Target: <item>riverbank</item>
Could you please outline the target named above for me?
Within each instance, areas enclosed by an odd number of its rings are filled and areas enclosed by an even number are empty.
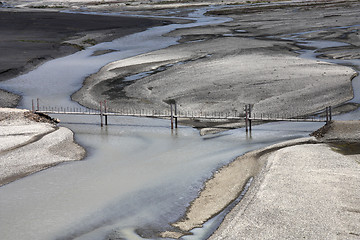
[[[358,239],[360,235],[360,210],[358,204],[360,197],[360,156],[359,152],[360,140],[360,121],[349,122],[334,122],[323,136],[318,139],[319,143],[313,144],[304,143],[300,145],[284,147],[260,157],[265,161],[265,165],[256,179],[251,189],[239,205],[235,207],[218,230],[210,239],[287,239],[291,238],[322,239]],[[350,147],[339,148],[335,145],[342,146],[346,141],[351,141],[356,147],[357,151],[349,152]],[[331,139],[332,143],[336,142],[339,144],[331,145],[325,144]]]
[[[179,231],[162,233],[162,236],[177,238],[196,228],[200,227],[208,220],[220,212],[240,195],[247,180],[254,176],[251,187],[239,204],[229,213],[217,231],[209,239],[277,239],[300,238],[321,239],[325,237],[331,239],[357,239],[360,235],[360,228],[358,224],[360,218],[358,205],[360,184],[360,121],[349,121],[347,122],[334,122],[315,133],[319,138],[312,137],[284,142],[259,150],[247,153],[216,172],[212,179],[207,181],[202,192],[191,204],[186,215],[173,225]]]
[[[82,147],[75,143],[73,133],[67,128],[56,126],[56,122],[49,118],[31,112],[27,110],[3,108],[0,108],[0,127],[1,131],[0,152],[0,186],[1,186],[31,174],[56,165],[63,162],[70,161],[80,160],[84,158],[86,153]]]
[[[167,24],[169,21],[132,17],[128,17],[62,13],[51,10],[42,11],[35,9],[26,10],[22,9],[0,9],[0,48],[2,53],[0,57],[0,81],[7,80],[30,71],[41,64],[49,60],[71,54],[84,48],[102,42],[110,41],[129,34],[142,31],[153,26]],[[13,107],[18,104],[20,97],[13,94],[1,91],[0,96],[1,101],[0,107]]]

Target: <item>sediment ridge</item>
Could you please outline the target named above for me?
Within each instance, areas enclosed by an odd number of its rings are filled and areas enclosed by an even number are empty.
[[[26,110],[5,108],[0,108],[0,128],[1,132],[0,151],[0,186],[11,182],[31,174],[56,165],[63,162],[70,161],[80,160],[84,158],[86,154],[85,149],[74,142],[73,134],[71,130],[63,127],[58,127],[54,121],[48,118]]]

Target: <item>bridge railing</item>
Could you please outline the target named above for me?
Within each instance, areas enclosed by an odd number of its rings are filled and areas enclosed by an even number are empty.
[[[122,109],[118,109],[108,108],[106,101],[99,103],[99,109],[95,109],[76,107],[64,107],[40,106],[40,101],[37,99],[35,108],[34,99],[32,102],[32,112],[39,112],[47,114],[58,114],[81,115],[99,115],[101,126],[108,124],[108,117],[121,116],[147,117],[162,118],[166,118],[171,120],[171,128],[177,128],[178,123],[178,119],[219,120],[224,120],[237,121],[241,120],[245,121],[246,131],[251,130],[252,125],[252,121],[279,121],[302,122],[324,122],[329,123],[332,119],[331,107],[326,107],[324,111],[325,115],[322,117],[295,117],[273,113],[265,114],[252,113],[252,109],[250,104],[245,105],[244,111],[236,111],[238,110],[223,112],[193,111],[178,111],[176,103],[172,103],[169,110],[139,109],[132,108]]]

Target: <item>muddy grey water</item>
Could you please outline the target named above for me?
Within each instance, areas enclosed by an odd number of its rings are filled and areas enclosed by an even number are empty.
[[[142,239],[139,233],[156,239],[154,232],[172,228],[168,224],[183,216],[189,203],[195,198],[206,180],[220,167],[230,162],[237,156],[249,151],[289,139],[307,136],[312,131],[318,128],[322,124],[302,123],[272,123],[254,127],[251,139],[247,137],[243,129],[239,129],[204,137],[200,136],[197,130],[181,126],[177,131],[171,132],[168,121],[164,120],[126,117],[113,119],[108,128],[101,128],[95,124],[99,121],[98,117],[82,119],[75,116],[61,118],[75,132],[76,140],[88,150],[88,157],[82,161],[62,164],[4,186],[0,188],[0,227],[1,239],[105,239],[111,237],[115,239]],[[199,21],[190,25],[176,25],[157,27],[144,32],[127,36],[109,43],[100,44],[76,54],[49,62],[30,73],[0,84],[4,88],[24,95],[22,107],[30,107],[30,99],[38,97],[48,104],[78,107],[76,103],[71,102],[69,96],[80,87],[84,77],[96,71],[108,62],[161,48],[176,43],[176,39],[160,37],[161,35],[178,27],[187,27],[224,21],[224,19],[204,17],[199,14]],[[121,51],[95,57],[90,56],[95,50],[116,49]],[[196,230],[192,239],[204,239],[208,234],[206,228]],[[83,124],[70,124],[70,122],[83,122]]]

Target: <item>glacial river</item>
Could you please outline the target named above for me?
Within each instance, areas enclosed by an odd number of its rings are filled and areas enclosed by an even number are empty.
[[[98,117],[81,118],[74,116],[61,116],[62,124],[75,132],[76,141],[87,149],[88,156],[82,161],[65,163],[14,182],[0,188],[0,227],[1,239],[29,240],[69,239],[96,240],[112,237],[118,239],[143,239],[139,233],[155,238],[155,232],[170,228],[170,223],[183,216],[189,203],[195,198],[206,180],[220,167],[230,162],[236,157],[249,151],[294,138],[306,137],[309,133],[324,125],[319,123],[271,123],[253,127],[252,136],[247,136],[242,128],[208,136],[200,136],[197,130],[182,126],[172,133],[168,120],[127,117],[112,118],[109,126],[100,129]],[[20,94],[24,97],[20,107],[31,108],[31,99],[38,98],[50,105],[78,107],[78,104],[70,101],[70,95],[81,87],[84,77],[96,72],[107,63],[176,44],[177,39],[160,36],[170,31],[179,28],[224,22],[228,19],[203,16],[204,9],[194,12],[190,17],[197,21],[189,24],[176,24],[151,28],[146,31],[123,37],[112,42],[100,44],[69,56],[48,62],[31,72],[9,81],[0,83],[0,87]],[[213,231],[203,228],[185,239],[204,239]],[[112,49],[119,51],[99,56],[91,56],[94,51]],[[74,122],[84,122],[79,125]]]

